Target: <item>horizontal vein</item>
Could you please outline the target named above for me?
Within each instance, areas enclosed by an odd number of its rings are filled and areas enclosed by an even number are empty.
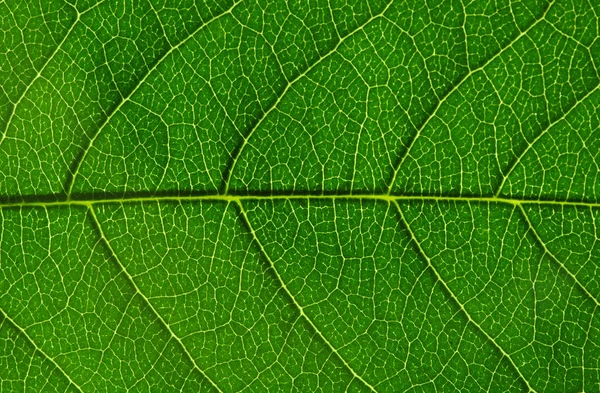
[[[173,339],[177,341],[182,349],[190,360],[194,368],[200,372],[201,374],[217,391],[222,392],[218,385],[198,366],[195,360],[185,346],[182,341],[172,330],[169,324],[161,316],[137,285],[133,278],[126,269],[107,238],[92,206],[89,206],[89,211],[94,222],[97,227],[103,241],[120,268],[132,285],[135,290],[142,298],[159,320],[165,327]]]
[[[308,323],[326,345],[339,359],[355,378],[361,381],[363,385],[372,391],[376,392],[375,388],[354,371],[354,370],[341,355],[335,347],[330,343],[304,311],[304,307],[300,305],[290,291],[276,268],[274,263],[264,248],[255,231],[249,219],[241,201],[237,201],[237,205],[239,206],[243,220],[245,221],[253,238],[259,247],[261,252],[267,260],[270,266],[273,270],[277,280],[294,305],[298,310],[300,314]]]
[[[93,199],[79,199],[48,201],[10,201],[0,202],[0,208],[23,207],[84,206],[89,207],[95,204],[114,203],[170,202],[196,202],[209,201],[238,202],[256,200],[369,200],[388,202],[401,201],[409,202],[411,201],[485,203],[500,203],[514,205],[540,205],[549,206],[599,208],[600,202],[593,202],[562,200],[539,200],[505,197],[484,197],[450,196],[404,195],[370,194],[300,195],[296,194],[278,195],[233,195],[211,194],[213,195],[173,196],[124,197],[120,198],[100,197]]]
[[[0,308],[0,316],[4,317],[7,321],[15,327],[26,339],[35,349],[38,352],[45,358],[49,360],[67,379],[71,385],[73,385],[79,392],[83,392],[82,388],[72,380],[68,374],[64,370],[55,360],[43,351],[27,333],[24,328],[20,326],[12,319]]]

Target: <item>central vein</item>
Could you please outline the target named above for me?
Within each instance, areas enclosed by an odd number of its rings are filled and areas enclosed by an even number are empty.
[[[217,201],[238,203],[243,201],[260,200],[366,200],[388,202],[386,203],[413,201],[446,202],[489,203],[500,203],[514,205],[542,205],[573,206],[595,208],[600,207],[600,202],[571,201],[567,200],[539,200],[505,197],[450,196],[391,195],[383,194],[345,194],[317,195],[313,194],[305,195],[298,194],[276,195],[216,195],[176,196],[157,196],[105,197],[100,197],[92,199],[79,199],[48,201],[12,201],[0,202],[0,208],[17,207],[34,207],[71,206],[75,205],[90,206],[95,204],[112,203],[169,202]]]

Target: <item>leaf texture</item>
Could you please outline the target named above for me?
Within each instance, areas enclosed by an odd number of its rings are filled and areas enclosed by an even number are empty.
[[[591,0],[514,1],[318,0],[303,1],[229,0],[28,2],[5,0],[0,3],[0,392],[149,392],[455,392],[600,392],[600,6]]]

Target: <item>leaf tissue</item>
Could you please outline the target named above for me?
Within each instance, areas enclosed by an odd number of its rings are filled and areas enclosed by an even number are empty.
[[[0,0],[0,392],[600,392],[600,3],[594,0],[138,0]]]

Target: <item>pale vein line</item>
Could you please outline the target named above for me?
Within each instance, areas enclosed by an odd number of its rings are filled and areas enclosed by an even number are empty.
[[[231,180],[237,164],[251,137],[272,111],[274,111],[290,89],[300,80],[306,76],[315,68],[326,59],[337,52],[339,48],[345,41],[364,29],[369,24],[374,20],[379,18],[384,15],[384,14],[394,1],[390,1],[384,9],[379,13],[371,17],[364,23],[339,40],[337,44],[329,51],[289,82],[288,82],[283,90],[278,96],[274,103],[266,110],[251,129],[243,140],[241,146],[233,156],[231,164],[225,182],[224,194],[227,194],[229,191]]]
[[[168,331],[173,339],[177,341],[184,352],[191,361],[195,369],[199,371],[204,378],[211,383],[212,386],[220,392],[224,393],[219,387],[198,365],[179,337],[174,333],[170,326],[162,317],[154,307],[138,286],[123,264],[107,238],[97,217],[94,209],[92,205],[88,205],[88,209],[103,241],[113,257],[137,293],[137,294],[141,296],[145,302]]]
[[[537,232],[533,224],[530,220],[528,215],[522,206],[519,203],[518,206],[529,228],[534,236],[536,240],[543,249],[545,253],[551,257],[559,266],[577,285],[596,305],[596,306],[600,306],[600,301],[588,291],[572,272],[550,251]]]
[[[436,115],[442,105],[454,92],[458,90],[461,85],[476,73],[482,70],[493,61],[509,49],[524,36],[528,34],[535,26],[545,19],[555,0],[552,0],[549,4],[542,17],[530,25],[527,29],[523,31],[507,45],[480,66],[469,72],[440,99],[431,113],[425,120],[411,141],[405,153],[396,166],[395,166],[391,182],[388,186],[388,194],[390,194],[397,179],[400,169],[407,158],[411,155],[411,151],[422,132],[428,124]]]
[[[237,202],[252,200],[287,200],[291,201],[300,200],[368,200],[389,202],[402,201],[447,202],[486,203],[499,203],[513,205],[534,205],[564,207],[575,207],[600,208],[600,202],[596,202],[549,200],[533,200],[503,197],[477,197],[455,196],[402,195],[370,194],[302,195],[295,194],[262,196],[258,195],[233,195],[213,194],[211,195],[181,196],[149,196],[145,197],[105,198],[51,201],[12,201],[0,202],[0,208],[31,207],[85,206],[90,206],[95,204],[112,203],[124,204],[129,203],[156,202],[195,202],[210,201]]]
[[[409,233],[412,240],[418,249],[420,254],[424,257],[427,262],[428,266],[433,272],[437,279],[455,303],[462,311],[467,318],[469,322],[473,324],[492,344],[495,348],[501,352],[502,356],[507,359],[518,374],[520,378],[524,381],[530,392],[536,392],[529,383],[529,382],[521,372],[508,353],[474,320],[469,313],[443,279],[438,271],[433,264],[413,232],[408,221],[405,217],[401,208],[397,201],[394,201],[398,212],[403,223]]]
[[[327,346],[332,351],[351,373],[354,377],[360,381],[373,392],[377,392],[374,387],[357,374],[336,349],[321,332],[304,311],[304,307],[300,305],[287,287],[283,279],[276,268],[274,263],[266,251],[258,237],[248,217],[242,201],[238,200],[236,202],[240,209],[243,219],[246,223],[253,238],[259,247],[261,252],[267,260],[270,266],[273,270],[277,280],[294,305],[299,311],[300,315],[306,320],[311,327]]]
[[[12,106],[6,125],[0,137],[0,146],[7,137],[8,131],[18,107],[33,85],[42,75],[49,63],[54,59],[56,55],[70,36],[80,21],[82,16],[105,2],[107,0],[102,0],[93,6],[80,13],[75,7],[70,4],[75,10],[77,14],[75,20],[69,29],[64,35],[62,39],[55,49],[46,60],[41,68],[28,84]]]
[[[170,54],[177,50],[184,45],[196,35],[200,31],[217,20],[231,13],[233,10],[242,0],[239,0],[224,12],[215,16],[206,22],[201,24],[190,34],[184,39],[174,46],[173,46],[155,61],[153,65],[138,82],[135,87],[131,90],[127,96],[123,98],[113,111],[106,117],[89,141],[80,158],[77,160],[69,182],[65,187],[67,194],[67,200],[71,197],[75,183],[81,167],[93,145],[103,130],[110,121],[133,96],[144,84],[157,68],[168,58]]]
[[[545,129],[540,132],[532,142],[527,145],[527,146],[516,159],[513,164],[508,170],[504,176],[503,174],[503,179],[496,192],[494,196],[499,196],[501,193],[509,176],[512,174],[528,151],[545,135],[558,123],[565,119],[570,113],[578,107],[583,102],[600,88],[600,84],[598,84],[582,97],[579,99],[561,116],[548,125]]]
[[[22,327],[21,327],[12,319],[0,308],[0,315],[4,317],[10,323],[24,336],[35,349],[37,351],[41,354],[48,360],[66,377],[70,384],[76,387],[78,391],[83,392],[82,388],[72,380],[68,374],[64,370],[55,360],[43,351],[27,333]]]

